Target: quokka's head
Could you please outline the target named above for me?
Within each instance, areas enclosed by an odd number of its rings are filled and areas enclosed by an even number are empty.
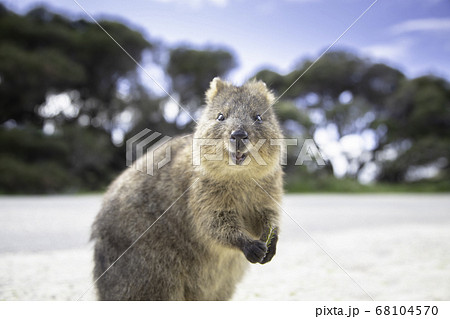
[[[194,160],[200,168],[210,172],[217,176],[223,174],[251,175],[264,176],[275,169],[279,169],[280,149],[279,143],[283,137],[277,120],[272,107],[275,98],[262,81],[250,81],[240,87],[235,86],[218,78],[214,78],[206,94],[206,106],[198,123],[194,136]]]

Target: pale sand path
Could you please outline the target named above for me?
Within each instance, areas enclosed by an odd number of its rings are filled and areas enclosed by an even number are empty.
[[[358,284],[376,300],[450,300],[450,195],[287,195],[282,206],[350,275]],[[52,196],[48,197],[0,197],[0,300],[75,300],[91,285],[92,255],[92,244],[88,244],[90,225],[100,205],[101,196]],[[243,282],[238,287],[233,300],[365,300],[369,298],[290,218],[284,215],[277,256],[268,265],[252,265]],[[92,289],[82,298],[89,301],[96,298]]]

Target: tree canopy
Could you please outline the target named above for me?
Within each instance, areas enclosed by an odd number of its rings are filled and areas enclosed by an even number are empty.
[[[192,130],[192,120],[180,109],[170,116],[175,104],[170,97],[154,92],[144,84],[142,72],[131,58],[96,24],[82,19],[75,19],[38,7],[21,16],[0,4],[0,162],[0,193],[50,193],[101,190],[125,167],[124,140],[146,128],[172,136]],[[450,85],[448,81],[431,75],[410,79],[393,67],[361,57],[354,53],[340,50],[327,53],[313,65],[314,60],[304,59],[289,73],[281,74],[269,69],[261,70],[252,77],[265,81],[279,99],[274,107],[287,137],[316,139],[324,154],[329,156],[326,167],[293,165],[295,159],[288,162],[288,189],[324,190],[335,175],[356,180],[371,171],[372,179],[385,183],[410,183],[420,180],[446,183],[450,176]],[[204,93],[212,79],[217,76],[225,77],[237,66],[236,57],[230,49],[215,46],[195,47],[188,45],[170,47],[143,35],[120,22],[101,20],[100,25],[139,63],[150,62],[164,73],[169,94],[192,115],[196,117],[204,102]],[[353,145],[359,152],[343,148],[333,157],[330,150],[339,145]],[[325,131],[331,133],[332,147],[319,143]],[[291,148],[289,155],[293,159],[299,152]],[[347,164],[344,172],[338,172],[343,161]],[[342,178],[337,187],[344,185]]]
[[[357,177],[367,165],[375,165],[377,169],[376,179],[385,182],[406,182],[410,179],[419,178],[413,171],[424,167],[439,167],[438,179],[446,180],[449,175],[449,155],[450,119],[450,87],[448,81],[430,75],[410,80],[399,71],[386,65],[365,60],[349,52],[335,51],[325,55],[302,76],[300,81],[286,92],[281,98],[278,111],[281,119],[294,120],[312,137],[317,130],[331,126],[336,128],[338,142],[350,136],[365,134],[371,136],[374,144],[367,148],[357,156],[344,153],[349,164],[346,176]],[[255,76],[265,81],[278,95],[282,93],[311,66],[312,61],[306,60],[288,75],[281,75],[269,70],[262,70]],[[299,128],[298,135],[303,132]],[[305,122],[305,118],[311,121]]]

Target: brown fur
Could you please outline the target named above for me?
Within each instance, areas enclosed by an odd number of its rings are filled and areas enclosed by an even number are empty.
[[[231,132],[238,129],[247,130],[249,141],[255,145],[260,138],[268,139],[258,151],[267,165],[260,165],[249,155],[242,165],[229,165],[229,145],[223,144],[223,160],[209,162],[202,157],[201,165],[193,165],[193,136],[174,138],[171,142],[171,162],[150,176],[130,168],[114,181],[105,195],[102,208],[95,221],[92,236],[95,240],[95,264],[94,275],[96,279],[150,226],[155,224],[96,282],[99,300],[225,300],[230,299],[249,262],[268,263],[275,253],[279,214],[277,204],[256,184],[254,179],[278,202],[282,198],[282,171],[279,162],[279,147],[270,145],[269,138],[283,138],[277,120],[270,106],[273,101],[273,96],[262,82],[250,82],[239,88],[215,78],[206,94],[207,105],[195,131],[194,138],[213,138],[229,141]],[[265,242],[271,227],[275,227],[275,235],[267,249]],[[215,147],[202,146],[201,154],[211,152]],[[160,149],[154,157],[162,159],[166,150]],[[220,112],[225,116],[224,122],[215,120]],[[255,117],[261,113],[264,121],[255,123]],[[145,156],[138,161],[145,161]]]

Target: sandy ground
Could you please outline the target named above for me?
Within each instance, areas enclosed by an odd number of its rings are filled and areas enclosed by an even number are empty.
[[[284,214],[277,255],[271,263],[264,265],[252,265],[237,289],[233,300],[371,300],[450,300],[450,195],[287,195],[283,203]],[[51,196],[47,197],[0,197],[0,300],[76,300],[84,293],[82,300],[95,300],[95,291],[90,289],[92,282],[92,244],[88,243],[90,225],[100,205],[101,196]]]

